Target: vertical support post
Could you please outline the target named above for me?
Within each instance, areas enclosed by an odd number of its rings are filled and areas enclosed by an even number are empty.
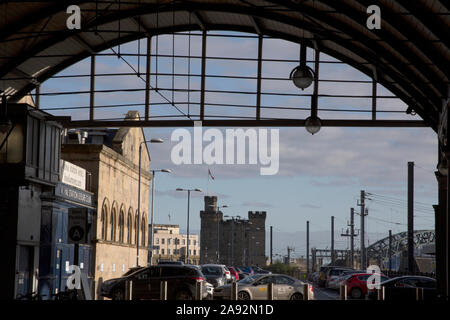
[[[351,208],[350,218],[351,238],[350,236],[351,254],[350,260],[351,266],[351,268],[354,268],[354,236],[355,238],[354,229],[354,208]]]
[[[309,286],[311,286],[307,283],[306,282],[303,286],[302,290],[303,292],[302,291],[303,296],[303,300],[309,300],[309,295],[308,297],[309,291]]]
[[[94,120],[94,115],[95,95],[95,72],[96,56],[92,54],[91,59],[90,79],[90,103],[89,120]]]
[[[150,92],[151,92],[150,88],[151,76],[150,77],[151,71],[151,38],[149,35],[147,38],[147,42],[146,63],[146,74],[145,95],[145,120],[147,121],[149,120],[150,102]]]
[[[161,281],[160,286],[160,300],[167,300],[167,281]]]
[[[414,197],[414,162],[408,162],[408,240],[407,244],[408,244],[407,248],[408,256],[408,272],[411,273],[415,272],[414,253],[414,209],[413,205]]]
[[[377,102],[377,83],[375,79],[373,79],[372,82],[372,120],[376,120],[376,116]]]
[[[127,300],[132,300],[133,298],[133,282],[132,280],[128,280],[126,281],[125,282],[125,295],[124,299]]]
[[[150,242],[149,256],[150,260],[149,262],[151,267],[153,264],[153,260],[154,240],[154,207],[155,187],[155,176],[156,172],[154,169],[152,172],[152,193],[151,212],[151,223],[149,233],[150,231],[150,238],[151,244]]]
[[[192,190],[188,190],[188,203],[187,220],[187,248],[186,253],[187,261],[184,263],[190,263],[189,260],[189,246],[190,242],[189,237],[189,223],[190,205],[190,191]]]
[[[196,300],[202,300],[202,281],[197,281],[196,284]]]
[[[207,34],[205,29],[202,34],[202,46],[201,67],[201,82],[200,103],[200,120],[203,121],[204,119],[205,107],[204,102],[205,104],[205,93],[206,75],[205,77],[206,69],[206,48]]]
[[[256,104],[256,120],[260,120],[261,112],[261,86],[262,78],[261,80],[262,74],[262,55],[263,43],[263,39],[262,35],[259,35],[258,40],[258,55],[257,76],[257,83]]]
[[[341,286],[340,284],[340,300],[346,300],[346,298],[345,291],[346,287],[343,283]]]
[[[360,214],[361,218],[361,229],[360,240],[361,240],[360,244],[360,248],[361,264],[360,269],[364,270],[366,268],[365,253],[365,220],[364,222],[365,216],[365,191],[361,189],[360,200],[360,206],[361,210]]]
[[[419,301],[424,300],[424,288],[416,288],[416,300]]]
[[[40,84],[38,84],[35,89],[35,107],[36,109],[40,109]]]
[[[313,94],[311,98],[311,116],[317,117],[318,101],[319,80],[320,51],[319,50],[315,50],[315,66],[314,71],[315,75],[314,80],[314,85]],[[304,54],[306,60],[306,45],[305,48],[305,56]]]
[[[435,213],[435,235],[436,257],[436,270],[437,286],[438,296],[442,297],[446,296],[445,284],[447,283],[446,276],[447,278],[446,269],[447,271],[446,252],[447,248],[446,237],[446,228],[448,219],[447,212],[447,176],[442,175],[438,170],[435,173],[438,183],[438,205],[434,205]]]
[[[315,272],[316,270],[316,249],[314,248],[312,248],[312,272]]]
[[[331,265],[333,265],[335,264],[335,260],[334,243],[334,216],[331,216]]]
[[[306,249],[306,269],[307,275],[308,275],[310,271],[309,262],[309,221],[307,221],[307,230]]]
[[[271,281],[268,285],[268,300],[273,300],[273,284]]]
[[[270,263],[272,266],[273,262],[273,226],[270,226]]]
[[[389,263],[388,261],[389,265],[389,271],[393,270],[392,269],[392,230],[389,230],[389,240],[388,253]]]
[[[135,242],[136,240],[136,250],[137,254],[136,259],[136,267],[140,266],[139,265],[139,235],[140,215],[140,205],[141,185],[141,161],[142,145],[142,141],[139,145],[139,158],[138,163],[139,161],[138,168],[138,217],[136,225],[136,232],[135,230],[136,237]]]
[[[238,282],[232,282],[231,293],[231,300],[237,300],[238,296]]]
[[[383,286],[378,289],[376,289],[377,291],[377,300],[385,300],[385,287]]]

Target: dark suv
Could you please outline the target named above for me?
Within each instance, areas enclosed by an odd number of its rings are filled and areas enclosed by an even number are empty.
[[[202,281],[202,298],[207,298],[206,282],[204,277],[200,270],[191,266],[181,265],[159,265],[142,268],[122,277],[105,281],[102,285],[101,290],[101,295],[114,300],[125,300],[125,285],[126,281],[132,281],[133,294],[132,295],[133,299],[160,299],[160,285],[162,281],[167,281],[167,296],[168,300],[191,300],[195,298],[196,285],[197,281]]]

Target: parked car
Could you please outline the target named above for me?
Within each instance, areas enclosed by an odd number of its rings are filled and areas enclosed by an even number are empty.
[[[325,287],[327,278],[327,274],[330,269],[339,268],[343,268],[339,266],[323,266],[321,267],[320,267],[318,279],[318,286],[321,287]]]
[[[214,287],[211,283],[207,282],[206,283],[206,289],[207,295],[206,299],[208,300],[212,300],[213,299],[214,291]]]
[[[416,300],[416,288],[424,288],[424,298],[435,298],[437,293],[436,290],[436,279],[428,277],[422,276],[411,276],[403,276],[390,279],[381,282],[380,287],[386,287],[385,291],[386,299],[391,300]],[[374,289],[368,291],[368,298],[372,300],[376,300],[378,295],[376,290]]]
[[[233,267],[229,266],[227,267],[230,272],[231,275],[234,279],[234,281],[239,281],[239,272]]]
[[[248,266],[239,266],[239,268],[241,271],[249,274],[252,275],[254,274],[254,272],[252,268]]]
[[[357,273],[351,275],[344,283],[347,287],[347,294],[350,298],[355,299],[364,299],[367,293],[367,279],[374,274],[370,273]],[[387,276],[380,274],[380,283],[389,279]]]
[[[137,267],[133,267],[129,268],[129,270],[122,275],[122,277],[127,276],[135,272],[144,268],[143,266],[139,266]]]
[[[251,275],[245,279],[239,281],[238,290],[238,300],[268,300],[268,284],[273,282],[273,298],[276,300],[303,300],[303,290],[304,286],[308,286],[308,284],[292,277],[280,274],[271,274],[267,275],[263,274],[254,274],[256,275]],[[231,284],[228,284],[215,288],[214,293],[214,299],[221,299],[226,300],[231,299]],[[308,290],[310,299],[313,299],[313,290]]]
[[[213,264],[203,264],[205,265],[201,265],[201,270],[202,274],[206,277],[207,282],[211,283],[214,287],[217,287],[223,285],[227,283],[227,276],[226,271],[230,272],[229,271],[225,269],[225,265]]]
[[[340,268],[331,268],[327,270],[326,276],[326,280],[325,287],[328,288],[333,288],[337,287],[338,280],[341,275],[346,271],[353,270],[350,268],[338,267]]]
[[[159,261],[158,264],[159,265],[184,265],[184,262],[180,261],[164,260],[163,261]]]
[[[345,285],[345,281],[350,278],[353,274],[362,273],[366,273],[366,271],[362,270],[346,270],[334,281],[328,286],[333,289],[339,290],[342,285]]]
[[[192,300],[195,296],[197,282],[201,281],[203,286],[202,291],[203,293],[202,298],[207,298],[206,282],[201,271],[194,267],[181,265],[158,265],[143,268],[120,278],[111,279],[104,282],[101,287],[101,296],[116,300],[125,300],[125,282],[132,281],[133,295],[133,299],[160,299],[160,285],[161,281],[167,281],[167,296],[169,300]]]
[[[271,274],[272,272],[268,270],[263,269],[257,266],[253,266],[251,267],[255,274]]]

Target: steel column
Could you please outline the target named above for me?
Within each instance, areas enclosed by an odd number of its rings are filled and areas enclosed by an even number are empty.
[[[94,120],[94,115],[95,95],[95,69],[96,59],[95,55],[92,55],[91,58],[90,80],[90,103],[89,116],[89,120]]]
[[[414,162],[408,162],[408,220],[408,243],[407,247],[408,253],[408,272],[412,273],[415,272],[414,248],[414,203],[413,205],[414,197]]]
[[[262,59],[263,43],[263,39],[262,35],[259,35],[258,40],[258,56],[257,77],[257,83],[256,104],[256,120],[260,120],[261,114],[261,85],[262,79],[261,81],[262,73]]]
[[[206,31],[203,31],[202,36],[202,46],[201,67],[201,82],[200,103],[200,120],[204,121],[205,107],[205,93],[206,75],[205,77],[206,71],[206,47],[207,35]]]
[[[149,113],[150,109],[149,105],[150,101],[150,95],[151,91],[150,89],[150,85],[151,77],[150,79],[151,67],[151,37],[147,37],[147,45],[146,64],[146,68],[145,99],[145,120],[148,121],[149,119]]]

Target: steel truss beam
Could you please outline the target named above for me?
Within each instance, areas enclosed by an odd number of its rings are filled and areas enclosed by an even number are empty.
[[[69,128],[107,127],[115,128],[116,127],[193,127],[195,120],[150,120],[146,121],[110,120],[81,120],[71,121],[70,117],[53,117],[54,120],[61,121],[64,127]],[[222,120],[202,120],[202,126],[207,127],[305,127],[305,120],[301,119],[264,119],[260,120],[248,119]],[[420,127],[428,127],[424,121],[408,120],[339,120],[335,119],[325,120],[321,120],[323,127],[397,127],[401,128]]]

